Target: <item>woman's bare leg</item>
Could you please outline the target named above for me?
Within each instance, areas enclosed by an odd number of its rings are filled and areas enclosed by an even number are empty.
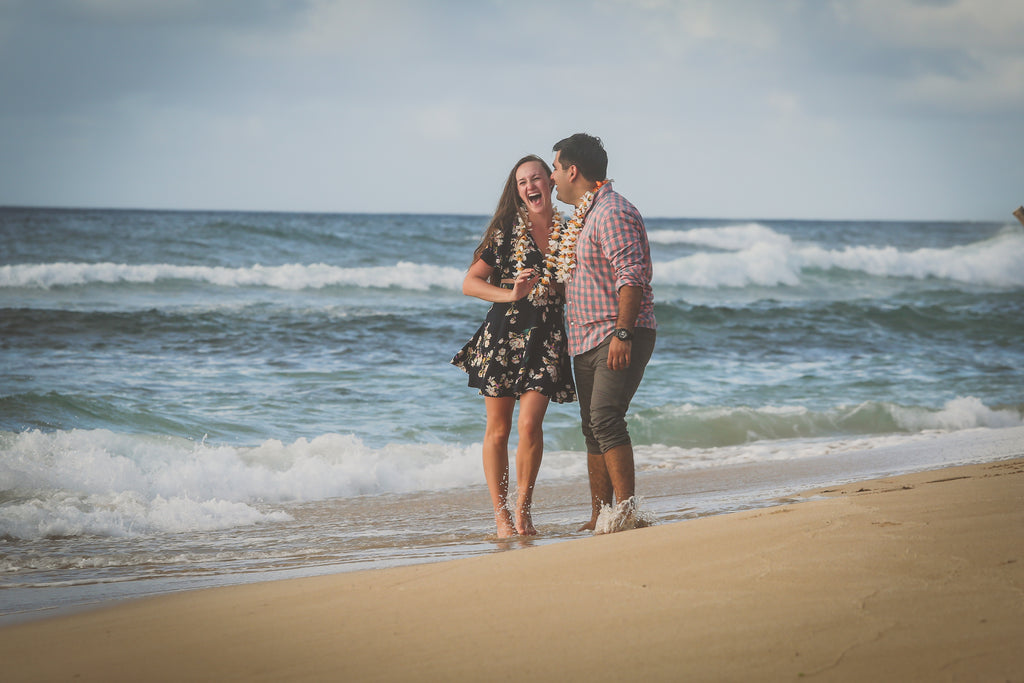
[[[483,445],[483,467],[493,506],[498,537],[504,538],[515,535],[516,530],[507,505],[509,460],[508,453],[508,441],[511,430],[512,417],[515,404],[515,398],[505,398],[485,397],[487,421]]]
[[[534,487],[540,468],[543,452],[543,433],[542,424],[550,399],[537,391],[529,391],[520,396],[519,402],[518,433],[519,437],[516,455],[517,489],[517,497],[515,519],[515,528],[520,535],[533,535],[537,533],[532,522],[531,511]]]

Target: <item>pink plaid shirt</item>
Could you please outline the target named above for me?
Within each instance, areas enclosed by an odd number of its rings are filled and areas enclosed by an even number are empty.
[[[596,347],[614,330],[618,315],[618,289],[625,285],[639,286],[644,294],[635,327],[656,329],[651,284],[652,264],[646,231],[641,214],[628,200],[612,190],[609,182],[599,189],[591,205],[576,245],[576,266],[567,285],[566,321],[570,355],[577,355]]]

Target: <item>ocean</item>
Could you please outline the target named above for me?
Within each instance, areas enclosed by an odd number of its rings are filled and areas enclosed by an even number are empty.
[[[545,454],[534,503],[537,539],[497,540],[480,462],[484,403],[449,360],[480,324],[489,304],[461,295],[461,280],[488,216],[340,214],[0,208],[0,622],[122,597],[214,585],[465,557],[573,539],[589,513],[584,451],[576,404],[551,405],[545,425]],[[1024,410],[1024,229],[1011,218],[1006,222],[859,222],[648,218],[659,329],[657,347],[629,416],[643,507],[663,523],[767,505],[814,486],[1022,454]],[[979,441],[998,445],[980,453],[969,446]]]

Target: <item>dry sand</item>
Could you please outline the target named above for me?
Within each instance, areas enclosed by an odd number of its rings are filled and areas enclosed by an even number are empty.
[[[0,629],[0,679],[7,681],[373,681],[791,681],[1024,681],[1024,458],[857,483],[810,494],[808,501],[448,562],[202,590],[114,604],[101,609]]]

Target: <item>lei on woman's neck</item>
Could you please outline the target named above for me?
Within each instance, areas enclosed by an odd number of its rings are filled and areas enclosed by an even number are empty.
[[[558,248],[558,236],[563,224],[561,213],[555,208],[552,218],[548,244],[548,252],[544,260],[545,264],[540,274],[540,279],[528,295],[528,299],[535,304],[541,305],[549,302],[549,289],[552,274],[547,264],[553,257]],[[532,224],[526,211],[520,210],[513,231],[514,242],[513,249],[513,256],[517,274],[525,267],[526,252],[529,246]]]

